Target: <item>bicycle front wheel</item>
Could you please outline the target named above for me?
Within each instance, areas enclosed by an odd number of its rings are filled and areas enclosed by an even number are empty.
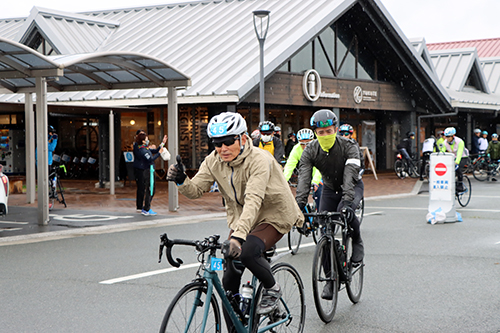
[[[177,294],[169,306],[165,315],[160,329],[160,333],[169,332],[173,333],[184,332],[201,332],[204,316],[204,312],[205,306],[210,306],[206,320],[206,324],[204,332],[221,332],[221,321],[220,310],[214,294],[211,298],[210,304],[205,304],[207,296],[207,287],[203,282],[199,281],[190,283],[183,287]]]
[[[473,173],[474,178],[479,181],[484,181],[488,179],[488,174],[489,172],[487,163],[479,163],[474,166]]]
[[[255,314],[252,329],[253,332],[258,332],[259,329],[272,323],[284,319],[288,315],[288,320],[282,324],[275,327],[271,332],[290,332],[299,333],[303,332],[305,323],[305,310],[306,312],[304,289],[302,281],[299,274],[294,267],[287,263],[281,262],[272,267],[272,272],[276,281],[280,286],[282,291],[282,295],[278,305],[277,309],[266,315],[259,315]],[[255,308],[259,303],[261,298],[263,287],[261,284],[256,295],[254,304]]]
[[[288,246],[291,251],[292,254],[294,255],[298,252],[300,245],[302,237],[302,234],[298,232],[297,227],[295,226],[294,225],[288,234]]]
[[[464,192],[457,192],[456,195],[457,199],[459,203],[462,207],[466,207],[470,201],[471,195],[471,183],[469,178],[465,175],[463,177],[463,181],[462,181],[464,189]]]
[[[335,314],[338,296],[339,286],[339,278],[338,269],[334,253],[332,253],[333,247],[329,238],[327,237],[322,237],[316,247],[313,263],[313,270],[312,279],[314,300],[317,312],[322,321],[329,323],[333,318]]]
[[[346,289],[348,296],[352,303],[358,303],[362,293],[364,276],[364,263],[357,263],[355,266],[352,262],[352,238],[348,235],[346,243],[347,257],[348,279],[346,283]]]

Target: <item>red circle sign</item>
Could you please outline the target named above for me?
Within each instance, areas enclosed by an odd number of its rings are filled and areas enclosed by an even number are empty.
[[[445,164],[443,163],[438,163],[435,167],[435,172],[438,176],[442,176],[447,172],[447,168]]]

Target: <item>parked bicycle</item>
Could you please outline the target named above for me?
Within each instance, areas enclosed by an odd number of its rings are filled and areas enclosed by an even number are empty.
[[[401,153],[397,153],[396,160],[394,166],[394,170],[397,176],[401,179],[403,179],[409,176],[412,178],[416,178],[420,176],[419,173],[419,162],[415,160],[410,160],[408,161],[402,157]]]
[[[480,181],[490,180],[500,176],[500,160],[494,161],[489,161],[485,159],[480,163],[476,164],[475,169],[474,167],[473,174],[474,178]]]
[[[361,296],[363,286],[364,272],[364,263],[354,263],[351,261],[352,251],[352,229],[349,225],[343,213],[333,212],[323,212],[321,213],[305,213],[305,217],[312,217],[320,228],[324,228],[324,232],[317,245],[313,260],[313,271],[312,276],[314,300],[317,312],[322,321],[326,323],[330,322],[333,318],[335,314],[339,292],[344,284],[348,295],[352,303],[358,303]],[[331,287],[332,293],[332,297],[322,298],[323,289]],[[334,238],[336,234],[340,239]]]
[[[233,265],[231,269],[236,269],[239,262],[235,260],[217,258],[217,250],[221,250],[223,254],[228,252],[228,242],[219,243],[220,235],[210,236],[201,241],[197,240],[169,239],[166,233],[160,236],[159,261],[165,248],[168,262],[174,267],[178,267],[184,262],[180,259],[173,260],[171,252],[173,245],[185,245],[195,247],[200,264],[194,280],[183,287],[174,298],[168,308],[161,324],[160,332],[221,332],[223,324],[221,320],[221,312],[216,297],[218,293],[223,308],[227,311],[237,333],[256,332],[303,332],[305,320],[305,301],[302,281],[298,273],[290,264],[281,262],[272,266],[273,275],[283,291],[278,307],[270,313],[265,315],[257,315],[256,310],[262,295],[263,287],[256,278],[252,277],[251,283],[243,285],[239,295],[232,295],[224,290],[217,272],[223,269],[223,265]],[[266,258],[271,262],[273,252],[267,251]]]
[[[476,166],[482,164],[486,162],[486,155],[484,154],[477,154],[475,155],[470,155],[467,162],[464,166],[464,173],[473,173]]]
[[[60,181],[59,170],[63,170],[66,175],[66,169],[65,165],[60,165],[58,166],[53,166],[50,173],[48,182],[49,186],[49,210],[52,210],[56,201],[63,204],[66,209],[67,206],[64,197],[64,191]]]
[[[471,183],[469,178],[467,175],[463,175],[463,179],[462,181],[463,187],[463,191],[458,192],[460,191],[457,190],[459,182],[456,178],[455,195],[459,203],[462,207],[466,207],[470,201],[472,188],[471,187]]]

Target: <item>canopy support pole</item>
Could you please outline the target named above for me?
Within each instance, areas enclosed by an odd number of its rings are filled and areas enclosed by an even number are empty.
[[[33,97],[32,93],[25,93],[25,137],[26,149],[25,153],[26,161],[26,199],[28,204],[34,203],[36,199],[36,195],[35,154],[35,123],[33,105]]]
[[[168,149],[171,155],[171,159],[170,159],[168,164],[169,166],[176,163],[176,157],[179,153],[178,144],[179,139],[178,130],[178,112],[177,93],[175,87],[168,87]],[[178,194],[177,185],[173,182],[169,182],[168,186],[169,204],[169,211],[174,212],[179,208],[178,203]]]
[[[47,83],[45,77],[36,77],[36,104],[37,136],[37,160],[38,192],[38,225],[48,225],[49,220],[48,191],[48,131],[47,108],[46,99],[47,101]]]
[[[114,126],[114,116],[113,111],[110,111],[109,118],[109,154],[110,174],[109,172],[110,178],[110,194],[113,195],[115,194],[115,149]]]

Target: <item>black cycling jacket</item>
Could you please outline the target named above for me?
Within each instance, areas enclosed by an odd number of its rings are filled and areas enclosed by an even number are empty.
[[[354,201],[354,188],[358,180],[360,165],[360,152],[358,146],[353,139],[348,139],[337,135],[334,145],[328,153],[321,148],[317,139],[307,145],[301,157],[300,162],[296,200],[300,204],[306,204],[308,198],[312,176],[312,166],[316,167],[322,173],[324,185],[335,191],[342,191],[342,200],[350,201]]]

